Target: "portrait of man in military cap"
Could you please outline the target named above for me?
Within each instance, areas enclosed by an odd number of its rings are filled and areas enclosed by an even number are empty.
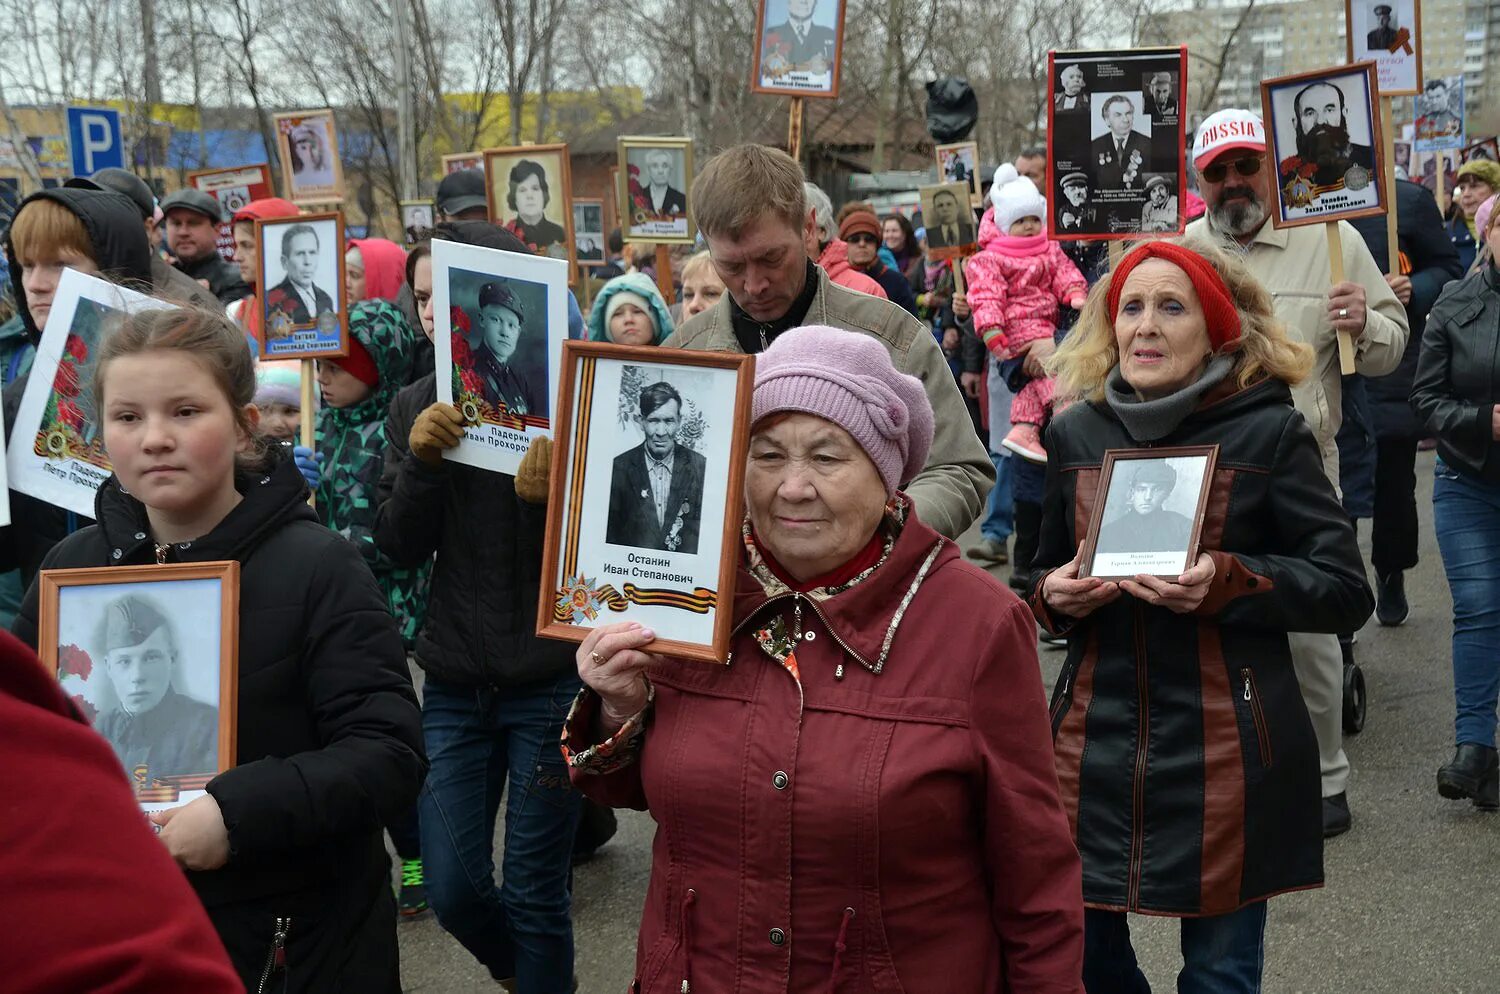
[[[1110,470],[1106,497],[1094,546],[1090,576],[1179,575],[1189,564],[1201,491],[1208,474],[1208,454],[1114,460]]]
[[[147,779],[218,772],[218,707],[187,695],[177,688],[184,664],[180,640],[169,617],[159,604],[137,593],[127,593],[108,603],[100,622],[96,644],[118,706],[100,712],[95,727],[108,740],[128,773],[145,766]]]
[[[477,321],[470,322],[475,332],[472,343],[473,371],[478,374],[482,387],[481,395],[486,404],[514,415],[547,414],[546,399],[538,395],[534,382],[513,363],[527,330],[526,310],[518,294],[501,278],[482,284],[478,293]]]
[[[1089,177],[1079,170],[1064,175],[1060,181],[1062,197],[1058,207],[1057,216],[1059,230],[1064,233],[1072,233],[1091,232],[1095,224],[1097,213],[1096,208],[1088,203],[1089,195]]]
[[[1392,6],[1387,3],[1379,3],[1372,8],[1372,21],[1377,26],[1367,32],[1367,47],[1371,49],[1383,49],[1388,50],[1395,45],[1398,34],[1398,27],[1394,19]]]
[[[1173,179],[1161,174],[1154,174],[1147,177],[1145,188],[1147,201],[1142,208],[1140,230],[1144,232],[1174,232],[1178,230],[1178,205]]]

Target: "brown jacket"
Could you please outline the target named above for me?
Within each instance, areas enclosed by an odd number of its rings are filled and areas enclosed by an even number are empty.
[[[905,488],[923,522],[946,537],[957,539],[978,517],[994,481],[994,470],[985,448],[976,435],[952,373],[929,329],[907,312],[890,302],[834,285],[823,270],[818,270],[819,286],[807,313],[806,323],[826,325],[867,334],[879,339],[888,349],[896,369],[922,380],[934,411],[936,430],[926,468]],[[684,323],[663,345],[667,347],[709,351],[741,351],[732,327],[729,294],[725,294],[714,306]]]

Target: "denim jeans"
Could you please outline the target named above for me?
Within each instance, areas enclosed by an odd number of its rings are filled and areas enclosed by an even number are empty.
[[[563,994],[571,990],[575,954],[571,918],[570,861],[582,796],[572,789],[559,747],[561,725],[580,684],[575,676],[519,692],[449,685],[429,677],[424,689],[423,724],[430,769],[420,797],[420,827],[427,897],[440,922],[497,980],[515,977],[519,994]],[[498,807],[508,779],[502,882],[496,886],[493,844]]]
[[[996,482],[989,495],[985,517],[981,524],[981,532],[984,538],[1003,544],[1014,531],[1014,503],[1012,494],[1011,471],[1013,460],[1008,454],[999,454],[992,451],[989,454],[996,471]]]
[[[1266,903],[1262,901],[1226,915],[1182,919],[1180,940],[1184,966],[1177,979],[1178,994],[1257,994],[1261,991]],[[1151,994],[1151,987],[1138,966],[1130,938],[1128,921],[1125,913],[1085,909],[1085,947],[1083,977],[1087,994]]]
[[[1454,742],[1496,746],[1497,699],[1500,695],[1500,487],[1463,474],[1437,460],[1433,495],[1435,529],[1453,603],[1452,659],[1456,710]]]

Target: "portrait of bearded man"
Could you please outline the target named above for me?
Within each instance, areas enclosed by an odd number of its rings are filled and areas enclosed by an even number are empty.
[[[1346,181],[1346,175],[1353,166],[1362,167],[1367,178],[1372,174],[1374,160],[1371,146],[1352,143],[1349,132],[1347,108],[1343,91],[1332,83],[1320,81],[1308,85],[1297,93],[1293,103],[1297,153],[1302,162],[1317,165],[1311,181],[1316,187],[1334,187]],[[1282,172],[1288,172],[1288,163],[1282,162]]]

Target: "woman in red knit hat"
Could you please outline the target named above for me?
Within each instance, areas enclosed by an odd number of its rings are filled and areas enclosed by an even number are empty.
[[[1049,471],[1040,542],[1029,586],[1032,611],[1047,631],[1067,637],[1069,654],[1054,691],[1052,709],[1056,765],[1062,797],[1083,861],[1086,984],[1089,994],[1150,992],[1130,945],[1127,912],[1181,917],[1184,964],[1176,989],[1194,994],[1260,991],[1267,898],[1323,884],[1318,748],[1291,663],[1286,633],[1356,631],[1374,607],[1354,533],[1325,474],[1314,435],[1292,406],[1290,388],[1309,372],[1312,356],[1275,318],[1269,295],[1241,263],[1206,246],[1155,241],[1134,248],[1092,293],[1076,328],[1047,365],[1058,377],[1058,396],[1076,399],[1048,428]],[[1108,450],[1218,445],[1198,550],[1188,549],[1188,569],[1172,580],[1142,574],[1119,582],[1080,575],[1080,548],[1097,499],[1104,456]],[[1131,487],[1124,517],[1159,520],[1178,471],[1167,459],[1143,459],[1115,470]],[[1123,550],[1142,551],[1139,522]],[[1192,516],[1196,493],[1173,502]]]

